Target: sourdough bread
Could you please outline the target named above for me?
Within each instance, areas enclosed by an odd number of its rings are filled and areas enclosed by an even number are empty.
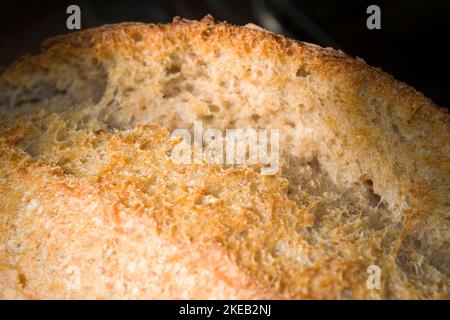
[[[449,297],[450,276],[449,117],[420,93],[377,69],[337,51],[287,39],[252,26],[236,27],[206,17],[201,21],[176,20],[166,25],[127,23],[106,26],[47,40],[39,54],[23,57],[0,73],[0,298],[95,298],[337,299],[440,299]],[[169,135],[176,128],[190,128],[197,119],[209,128],[279,128],[282,166],[277,175],[260,175],[258,165],[174,164],[169,153],[179,141]],[[371,265],[381,270],[380,288],[368,286]]]

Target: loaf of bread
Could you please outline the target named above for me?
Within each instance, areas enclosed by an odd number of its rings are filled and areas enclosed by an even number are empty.
[[[209,16],[200,21],[175,20],[163,25],[128,23],[107,26],[46,40],[40,53],[23,57],[0,73],[0,295],[1,299],[308,299],[444,299],[450,296],[450,153],[449,116],[420,93],[379,70],[335,50],[288,39],[251,25],[238,27],[216,22]],[[241,164],[175,163],[169,154],[180,141],[170,136],[174,129],[192,129],[194,121],[201,121],[205,128],[272,128],[280,131],[280,170],[274,175],[261,175],[259,165]]]

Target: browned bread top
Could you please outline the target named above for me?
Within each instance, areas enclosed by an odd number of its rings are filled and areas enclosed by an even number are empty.
[[[206,18],[199,22],[176,19],[168,25],[126,24],[112,25],[55,38],[45,42],[41,53],[21,59],[0,74],[0,198],[0,296],[7,298],[383,298],[446,298],[449,294],[450,258],[449,139],[448,116],[420,93],[388,75],[342,53],[275,35],[253,26],[235,27]],[[229,166],[205,164],[174,164],[168,154],[179,141],[172,139],[167,130],[190,128],[196,119],[213,128],[278,128],[281,133],[282,169],[274,176],[261,176],[257,166]],[[381,268],[381,289],[367,287],[367,268],[373,264]]]

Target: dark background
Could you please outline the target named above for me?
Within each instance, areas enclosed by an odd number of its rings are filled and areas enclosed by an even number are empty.
[[[254,0],[250,1],[228,0],[174,0],[162,1],[148,0],[110,1],[104,0],[59,1],[41,0],[24,1],[14,0],[2,0],[0,4],[0,67],[4,67],[23,54],[38,51],[41,41],[52,36],[69,32],[66,28],[66,7],[71,4],[78,4],[81,9],[82,29],[112,23],[125,21],[168,22],[176,15],[190,19],[198,19],[209,13],[217,19],[237,24],[255,23],[268,29],[302,41],[311,42],[340,49],[352,56],[362,57],[368,64],[381,68],[401,80],[421,91],[439,105],[446,107],[450,106],[450,64],[448,60],[450,56],[447,46],[449,38],[450,0],[401,0],[379,1],[349,0],[345,1],[319,0]],[[381,9],[381,30],[367,30],[366,25],[366,7],[371,4],[378,4]]]

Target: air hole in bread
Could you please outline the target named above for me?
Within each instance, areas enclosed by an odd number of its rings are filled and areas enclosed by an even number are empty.
[[[90,115],[86,115],[88,114],[82,116],[77,120],[79,121],[74,121],[73,127],[75,130],[79,130],[87,128],[89,124],[91,119]]]
[[[177,64],[173,64],[168,67],[167,67],[165,71],[167,75],[175,74],[181,72],[181,65]]]
[[[306,68],[304,65],[300,65],[302,66],[299,66],[296,72],[296,77],[302,78],[306,77],[311,74],[310,73]]]
[[[127,126],[131,127],[131,128],[135,126],[136,124],[136,117],[135,115],[131,115],[128,121],[128,122]]]
[[[211,35],[212,31],[212,30],[208,28],[209,29],[204,30],[201,34],[201,35],[203,38],[207,38]]]
[[[220,111],[220,107],[214,104],[209,104],[208,107],[210,111],[214,113]]]
[[[18,276],[19,286],[20,284],[21,288],[25,288],[27,284],[27,280],[25,275],[23,273],[19,273]]]
[[[285,124],[292,128],[295,128],[296,125],[294,121],[290,120],[286,120]]]
[[[49,82],[43,82],[30,89],[25,91],[25,90],[20,93],[17,97],[14,103],[17,106],[28,104],[37,104],[44,101],[57,98],[57,97],[66,95],[67,92],[64,88],[63,90],[59,89],[53,84]]]
[[[307,162],[310,167],[313,171],[313,173],[317,174],[321,172],[321,167],[318,159],[317,156],[313,156],[311,160]]]
[[[291,45],[289,45],[289,46],[286,53],[287,53],[288,56],[292,56],[296,51],[294,47]]]
[[[450,243],[448,242],[444,242],[439,249],[434,252],[433,251],[432,257],[430,263],[440,272],[448,277],[450,277]]]
[[[125,96],[130,94],[137,89],[133,86],[128,86],[123,89],[123,93]]]
[[[68,164],[73,160],[69,158],[61,158],[57,163],[57,165],[64,168]]]
[[[109,113],[104,121],[108,130],[111,130],[121,128],[123,124],[123,121],[120,121],[117,116],[115,116],[112,112],[110,115]]]
[[[359,179],[361,179],[363,184],[365,188],[366,189],[368,202],[370,206],[375,207],[379,206],[381,203],[381,196],[375,193],[373,187],[373,181],[370,179],[365,175],[364,175]]]
[[[61,144],[62,149],[63,148],[67,148],[71,147],[74,143],[73,141],[69,140],[65,141]]]
[[[60,130],[59,130],[56,135],[56,140],[57,142],[61,142],[67,139],[68,136],[66,132],[65,133],[65,128]]]
[[[24,145],[23,148],[24,152],[28,154],[29,155],[34,158],[38,156],[40,153],[40,149],[38,145],[34,143],[30,143],[29,141],[29,143]]]
[[[412,246],[409,244],[411,237],[407,237],[403,242],[395,258],[395,261],[398,267],[404,272],[410,276],[417,276],[421,271],[421,265],[420,261],[414,251]]]
[[[186,83],[184,87],[184,89],[188,92],[193,93],[194,91],[194,85],[191,83]]]
[[[138,43],[139,42],[143,41],[143,37],[142,34],[138,33],[139,32],[135,32],[131,34],[131,36],[134,42]]]
[[[211,123],[213,121],[214,117],[214,115],[210,114],[206,114],[208,115],[202,115],[201,114],[200,119],[206,123]]]
[[[167,99],[168,98],[172,98],[178,95],[181,91],[181,85],[185,79],[184,77],[177,77],[172,79],[171,79],[166,82],[162,90],[163,98]]]

